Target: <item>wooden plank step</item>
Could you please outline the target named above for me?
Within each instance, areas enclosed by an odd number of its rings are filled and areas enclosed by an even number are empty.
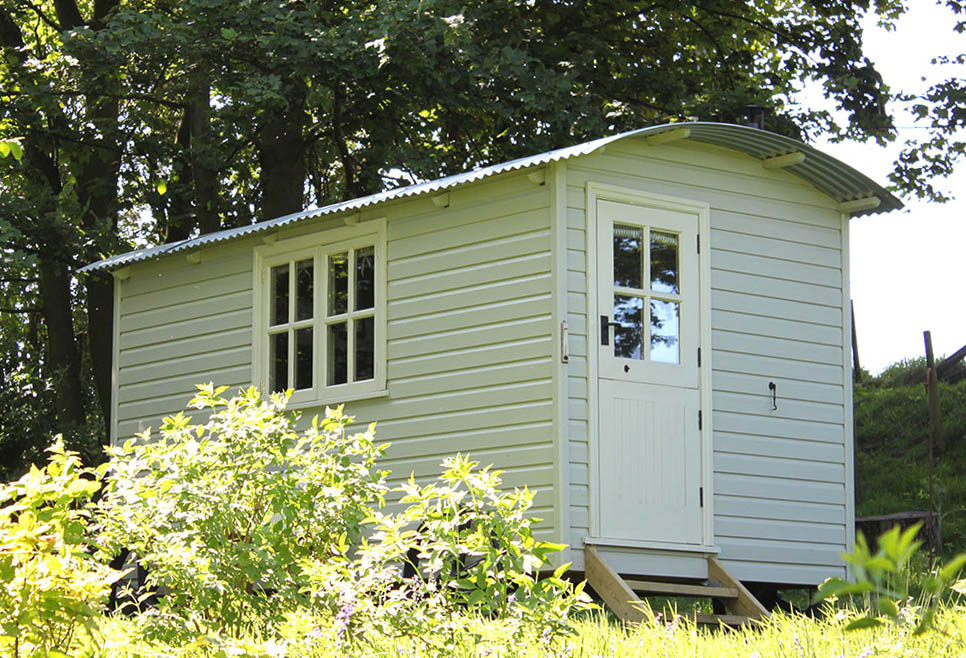
[[[742,626],[751,622],[750,618],[742,615],[724,614],[720,615],[714,614],[695,613],[688,616],[698,624],[711,625],[725,625],[731,627],[735,627]]]
[[[707,586],[639,580],[625,579],[625,583],[635,592],[651,594],[661,594],[675,596],[682,596],[705,597],[719,599],[737,599],[739,595],[737,589],[730,587]]]
[[[585,561],[585,573],[588,583],[617,617],[626,622],[633,623],[638,623],[644,620],[643,604],[639,598],[627,585],[624,581],[597,552],[594,547],[589,545],[584,547]]]

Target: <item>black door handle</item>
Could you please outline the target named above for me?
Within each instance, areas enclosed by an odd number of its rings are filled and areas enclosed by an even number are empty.
[[[616,327],[620,327],[624,326],[620,323],[610,321],[608,316],[604,315],[600,315],[600,323],[601,345],[605,346],[609,345],[609,329],[611,326]]]

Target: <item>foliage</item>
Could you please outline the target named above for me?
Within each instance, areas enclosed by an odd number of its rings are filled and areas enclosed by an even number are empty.
[[[966,581],[956,581],[957,576],[966,564],[966,553],[957,555],[944,566],[938,566],[922,581],[922,595],[914,604],[908,590],[910,561],[922,543],[916,537],[922,525],[917,523],[903,531],[898,525],[883,534],[877,539],[878,549],[873,555],[863,534],[858,533],[854,550],[842,556],[851,565],[856,581],[852,583],[840,578],[829,578],[818,589],[819,600],[859,594],[865,598],[866,614],[851,621],[844,629],[849,630],[880,627],[884,622],[909,625],[913,628],[912,635],[919,635],[934,627],[942,596],[952,587],[959,591],[966,591]],[[899,591],[904,582],[906,591]]]
[[[560,565],[552,575],[541,575],[550,555],[563,547],[534,539],[532,529],[534,518],[526,516],[534,496],[528,489],[499,493],[500,474],[458,455],[443,462],[444,471],[436,482],[420,488],[413,479],[399,489],[406,509],[398,514],[375,514],[373,536],[362,544],[355,557],[350,557],[347,544],[336,560],[316,560],[310,571],[312,597],[331,613],[336,638],[346,643],[373,635],[418,638],[426,650],[445,653],[451,650],[455,631],[476,617],[499,619],[506,633],[523,635],[535,632],[549,641],[570,631],[571,614],[587,608],[589,600],[583,593],[583,582],[575,587],[561,578],[570,565]]]
[[[57,437],[49,449],[50,459],[45,468],[34,467],[16,482],[0,485],[0,636],[0,646],[10,651],[9,655],[65,655],[88,634],[91,639],[96,632],[110,586],[119,574],[96,561],[89,553],[87,543],[88,501],[98,492],[103,468],[96,470],[83,468],[77,455],[65,449],[62,437]]]
[[[314,418],[310,428],[298,434],[294,417],[283,413],[287,396],[275,395],[266,402],[253,387],[228,400],[220,397],[227,387],[200,386],[191,406],[211,413],[206,424],[194,424],[182,413],[166,419],[157,438],[149,431],[110,450],[111,460],[96,518],[103,549],[115,554],[126,547],[138,555],[148,569],[148,589],[162,593],[158,610],[151,617],[161,629],[236,635],[255,619],[276,622],[287,609],[304,603],[304,559],[342,555],[345,542],[359,541],[361,522],[370,515],[370,505],[382,501],[384,474],[372,468],[383,449],[373,444],[373,428],[350,436],[345,427],[352,421],[338,409],[327,409],[325,419]]]

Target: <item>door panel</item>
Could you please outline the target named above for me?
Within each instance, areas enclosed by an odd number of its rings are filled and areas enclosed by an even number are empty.
[[[693,544],[702,544],[700,393],[698,354],[701,303],[697,247],[698,216],[692,213],[600,199],[597,203],[598,395],[599,408],[597,466],[599,528],[602,538]]]

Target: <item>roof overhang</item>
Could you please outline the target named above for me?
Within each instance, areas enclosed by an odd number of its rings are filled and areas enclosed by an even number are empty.
[[[116,270],[132,263],[155,259],[168,254],[190,251],[204,245],[223,242],[254,234],[273,230],[317,217],[357,211],[393,200],[434,194],[503,173],[534,167],[591,154],[614,142],[632,138],[644,138],[651,146],[686,139],[743,152],[762,161],[764,168],[783,169],[802,178],[839,203],[839,211],[854,216],[892,211],[903,206],[900,200],[866,176],[843,162],[795,139],[746,126],[708,122],[686,122],[647,127],[442,178],[300,212],[242,227],[224,230],[115,256],[87,265],[78,271]]]

